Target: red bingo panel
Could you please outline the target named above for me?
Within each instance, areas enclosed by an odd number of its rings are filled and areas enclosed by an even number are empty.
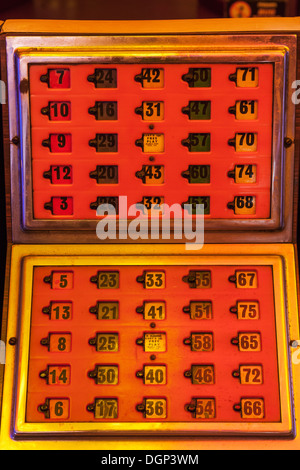
[[[189,213],[195,214],[195,204],[203,204],[205,217],[215,219],[270,218],[271,186],[273,87],[273,64],[266,63],[252,64],[225,63],[177,64],[166,63],[162,65],[152,64],[74,64],[29,65],[33,210],[33,219],[95,219],[98,204],[111,204],[119,216],[119,196],[126,196],[128,206],[144,205],[146,209],[161,210],[161,204],[190,204]]]

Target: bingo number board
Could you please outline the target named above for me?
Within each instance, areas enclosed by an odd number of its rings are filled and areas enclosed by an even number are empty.
[[[3,392],[0,443],[2,448],[69,448],[93,446],[98,449],[131,446],[134,441],[141,450],[152,443],[158,448],[178,448],[178,438],[185,448],[200,448],[204,444],[214,448],[240,437],[242,443],[255,442],[262,446],[278,442],[299,445],[299,376],[294,358],[299,338],[293,225],[295,198],[294,111],[290,94],[296,73],[296,43],[294,35],[195,34],[188,30],[183,34],[99,34],[99,23],[94,23],[94,33],[50,35],[26,34],[7,33],[4,39],[6,59],[1,65],[8,84],[5,157],[7,175],[8,225],[11,229],[4,311],[6,358]],[[96,237],[96,224],[111,210],[120,225],[124,218],[129,225],[134,217],[165,219],[176,204],[168,239],[160,236],[142,243],[127,236],[107,242]],[[175,219],[187,215],[195,222],[201,204],[204,217],[204,247],[186,247],[185,239],[175,239]]]
[[[31,256],[24,259],[21,345],[23,353],[20,364],[15,429],[16,435],[33,432],[70,434],[71,430],[84,434],[94,431],[112,433],[141,431],[146,435],[153,434],[153,422],[157,434],[190,432],[225,434],[232,432],[244,434],[276,433],[289,436],[292,432],[292,418],[288,382],[282,357],[286,355],[285,319],[283,314],[282,263],[279,257],[264,259],[260,257],[235,256],[235,262],[225,262],[223,256],[179,257],[171,261],[166,257],[144,257],[142,262],[137,264],[134,257],[105,257],[98,256],[99,264],[93,259],[83,256],[70,265],[66,256],[41,257]]]

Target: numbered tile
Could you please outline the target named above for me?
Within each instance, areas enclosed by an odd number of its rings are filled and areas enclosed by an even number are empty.
[[[212,284],[211,275],[211,271],[201,270],[190,270],[188,275],[183,277],[182,281],[188,284],[190,288],[197,289],[202,289],[211,288]]]
[[[189,152],[209,152],[211,148],[211,137],[209,133],[190,133],[187,139],[183,139],[181,142],[182,145],[188,148]]]
[[[166,281],[165,279],[166,277],[164,272],[160,271],[144,271],[142,275],[137,277],[137,282],[143,284],[144,289],[164,289],[166,285]]]
[[[257,301],[237,301],[236,305],[230,308],[230,312],[236,314],[238,319],[239,320],[257,320],[260,318],[259,307],[259,302]]]
[[[189,305],[190,306],[183,307],[183,312],[187,314],[189,314],[191,320],[209,320],[213,318],[212,313],[212,302],[210,301],[191,301]]]
[[[228,172],[228,177],[233,178],[235,183],[240,184],[245,184],[256,183],[257,167],[257,165],[253,165],[252,164],[248,165],[235,165],[234,170]]]
[[[70,134],[50,134],[48,139],[44,139],[42,142],[42,146],[49,148],[50,152],[53,153],[70,153],[72,150],[72,135]]]
[[[50,320],[55,320],[53,321],[61,320],[65,321],[66,320],[71,320],[73,315],[73,306],[72,302],[55,301],[51,301],[49,306],[45,307],[43,307],[42,312],[47,315],[48,315]]]
[[[97,284],[97,288],[100,289],[118,289],[119,287],[120,277],[120,273],[117,271],[98,271],[97,275],[90,278],[90,282]]]
[[[93,74],[89,75],[87,78],[88,82],[94,83],[95,88],[116,88],[117,86],[117,69],[113,68],[96,68]]]
[[[210,183],[210,165],[189,165],[189,169],[181,173],[182,177],[187,179],[190,184],[206,184]]]
[[[142,87],[146,89],[153,89],[151,88],[159,89],[164,87],[164,69],[160,68],[143,68],[140,74],[139,74],[134,77],[135,81],[141,83]]]
[[[162,165],[143,165],[141,170],[136,172],[136,177],[142,180],[143,183],[147,185],[154,185],[163,184],[164,182],[164,166]]]
[[[164,102],[162,101],[144,101],[141,106],[136,108],[135,111],[136,114],[141,115],[143,120],[146,121],[162,121],[164,118]]]
[[[209,120],[211,117],[211,101],[189,101],[189,105],[182,108],[182,113],[187,115],[188,116],[190,120]]]
[[[211,385],[215,383],[215,377],[214,366],[212,365],[192,365],[190,370],[185,371],[184,374],[185,377],[191,379],[192,384],[197,385]]]
[[[96,333],[96,337],[92,338],[89,339],[88,343],[92,346],[94,346],[97,352],[107,352],[105,353],[114,352],[118,352],[119,350],[119,335],[120,334],[116,333],[100,332],[102,333]]]
[[[95,314],[98,320],[115,320],[119,318],[119,302],[98,301],[96,305],[97,306],[92,307],[89,309],[90,313]]]
[[[99,212],[100,211],[99,215],[105,215],[103,214],[108,213],[111,215],[115,215],[119,213],[119,197],[113,196],[98,196],[96,200],[96,201],[91,202],[90,207],[90,209],[95,210]]]
[[[257,133],[253,132],[239,132],[241,133],[236,133],[234,138],[228,140],[228,145],[234,147],[236,152],[256,152],[258,148],[258,137]]]
[[[141,201],[136,204],[136,208],[142,210],[144,214],[151,214],[151,216],[158,214],[163,214],[164,212],[164,197],[160,196],[144,196]]]
[[[240,404],[234,405],[234,410],[240,413],[243,420],[244,419],[263,419],[265,416],[265,408],[264,399],[260,398],[242,398]]]
[[[238,120],[254,120],[258,118],[258,102],[255,100],[242,100],[240,101],[236,101],[235,106],[229,108],[229,113],[234,114],[237,121]]]
[[[93,413],[95,419],[117,419],[118,417],[118,400],[115,398],[96,398],[94,402],[94,403],[88,405],[87,407],[87,411]]]
[[[189,338],[185,338],[183,341],[184,344],[190,346],[191,351],[198,352],[212,352],[214,349],[213,333],[211,332],[194,332],[196,333],[191,333],[191,335]]]
[[[96,152],[98,153],[102,153],[117,152],[118,150],[118,134],[114,133],[97,133],[94,139],[89,140],[89,146],[95,148]]]
[[[43,413],[46,419],[66,421],[70,416],[70,403],[69,399],[65,398],[46,398],[45,403],[39,406],[38,409],[39,412]]]
[[[57,68],[55,69],[48,69],[47,73],[41,76],[40,78],[41,82],[46,83],[47,83],[48,87],[48,88],[55,89],[65,89],[70,88],[71,81],[70,70],[71,69],[65,68]]]
[[[188,201],[182,203],[182,207],[185,211],[186,209],[190,215],[198,215],[202,214],[205,215],[209,215],[210,213],[210,196],[189,196]]]
[[[136,372],[136,377],[139,378],[143,379],[144,386],[145,385],[165,385],[167,382],[167,369],[165,365],[144,365],[143,370],[139,371]]]
[[[228,208],[233,210],[235,215],[255,215],[256,213],[256,197],[251,195],[252,196],[248,195],[249,196],[238,196],[234,197],[234,201],[227,204]]]
[[[101,121],[103,120],[108,121],[117,120],[118,118],[118,105],[117,101],[96,101],[94,105],[88,109],[89,114],[93,115],[94,116],[96,120],[100,120]]]
[[[166,317],[166,303],[163,301],[145,301],[141,307],[136,307],[136,312],[143,315],[144,320],[164,320]]]
[[[68,216],[73,215],[73,197],[61,196],[59,197],[52,197],[50,201],[45,203],[44,206],[45,209],[51,211],[52,215],[61,216]]]
[[[66,385],[70,384],[70,378],[71,370],[70,366],[66,365],[49,365],[46,370],[40,372],[39,377],[45,380],[48,385]]]
[[[211,87],[211,68],[206,67],[202,67],[200,68],[189,68],[188,73],[183,75],[182,78],[183,81],[187,82],[189,87],[192,88],[202,88]]]
[[[49,120],[52,121],[70,121],[71,119],[71,102],[67,101],[63,102],[57,102],[50,102],[49,101],[48,106],[42,108],[41,110],[41,114],[44,115],[48,116]]]
[[[59,290],[62,289],[72,289],[73,287],[74,280],[74,276],[73,272],[67,271],[53,271],[50,276],[46,276],[43,280],[46,284],[50,284],[52,290],[53,289]]]
[[[97,165],[95,170],[90,172],[89,176],[91,177],[89,178],[95,179],[97,184],[117,184],[118,182],[118,166],[116,165]]]
[[[190,412],[193,418],[196,419],[214,419],[216,416],[216,403],[214,398],[193,398],[190,404],[186,405],[185,410],[186,408],[186,411]]]
[[[68,185],[73,183],[73,173],[72,166],[70,165],[51,165],[49,170],[43,173],[43,176],[45,179],[49,179],[52,184],[66,184]]]
[[[259,72],[257,67],[256,67],[250,66],[252,67],[239,67],[237,68],[235,73],[229,76],[229,80],[234,81],[237,87],[246,88],[250,88],[257,87],[258,85]]]
[[[48,337],[41,339],[40,344],[47,347],[49,352],[58,353],[67,353],[71,351],[72,340],[72,336],[71,333],[66,333],[60,332],[62,333],[49,333]]]
[[[235,284],[237,288],[257,288],[258,286],[258,282],[257,271],[243,270],[236,270],[234,275],[229,277],[229,281]]]
[[[241,385],[262,385],[263,383],[263,369],[262,365],[254,365],[249,364],[245,365],[240,365],[238,370],[234,370],[232,374],[234,378],[238,378],[240,382]]]

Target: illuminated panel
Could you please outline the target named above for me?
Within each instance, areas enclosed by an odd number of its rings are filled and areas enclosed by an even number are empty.
[[[171,265],[161,260],[161,265],[147,264],[117,264],[90,264],[90,260],[78,257],[76,263],[70,264],[67,256],[57,265],[41,258],[25,260],[24,288],[33,295],[28,301],[27,319],[23,318],[23,335],[30,333],[28,361],[23,359],[22,381],[28,373],[25,390],[21,387],[17,399],[18,417],[24,412],[24,426],[41,425],[40,432],[46,423],[63,425],[62,431],[74,430],[83,431],[107,424],[106,431],[114,431],[113,423],[120,423],[123,432],[138,428],[151,432],[148,422],[164,423],[169,433],[175,424],[177,430],[191,427],[196,432],[212,431],[222,433],[224,424],[240,432],[263,431],[271,432],[277,424],[283,434],[291,431],[286,421],[286,398],[279,372],[279,345],[285,336],[282,326],[282,313],[274,303],[273,293],[276,273],[273,259],[264,258],[263,262],[257,257],[258,263],[251,265],[251,257],[237,257],[233,265],[225,265],[221,257],[208,258],[199,265],[177,264]],[[32,286],[28,284],[32,275]]]
[[[142,202],[148,208],[162,204],[193,204],[193,213],[195,204],[203,204],[206,219],[269,219],[271,215],[271,189],[273,106],[273,83],[274,69],[271,63],[244,64],[232,63],[188,64],[182,63],[157,65],[149,63],[143,69],[140,64],[108,64],[66,63],[36,64],[29,62],[29,73],[32,176],[33,220],[78,220],[95,219],[97,206],[101,203],[112,203],[119,217],[119,196],[127,196],[128,207]]]

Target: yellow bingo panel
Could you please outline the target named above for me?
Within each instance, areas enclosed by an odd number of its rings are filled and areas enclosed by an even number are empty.
[[[300,344],[297,281],[298,116],[296,83],[298,19],[266,19],[259,23],[234,21],[104,22],[4,21],[0,35],[1,79],[7,86],[7,104],[3,105],[3,124],[8,240],[8,256],[1,339],[7,353],[0,374],[1,398],[0,449],[192,450],[216,449],[300,449]]]

